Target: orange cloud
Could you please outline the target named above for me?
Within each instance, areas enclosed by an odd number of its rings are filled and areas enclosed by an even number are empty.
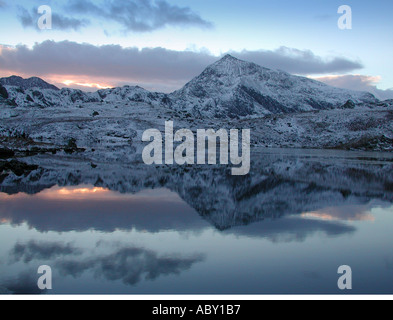
[[[115,87],[111,85],[97,83],[83,82],[78,82],[78,80],[65,80],[61,82],[61,83],[68,87],[73,87],[77,86],[89,88],[102,89],[107,89]]]
[[[393,88],[385,90],[378,88],[378,85],[381,81],[383,77],[377,76],[362,75],[356,74],[351,75],[331,75],[319,77],[309,77],[315,80],[323,82],[329,85],[341,88],[359,91],[363,91],[372,93],[378,98],[382,100],[389,99],[393,99]]]
[[[346,84],[347,81],[350,80],[354,81],[355,80],[361,83],[368,85],[374,84],[375,85],[379,83],[382,79],[381,76],[372,76],[356,74],[353,74],[349,75],[330,75],[319,77],[308,76],[308,77],[318,81],[324,82],[333,85],[341,84],[342,85]]]
[[[124,194],[104,188],[87,185],[83,185],[75,187],[60,187],[56,186],[49,189],[46,189],[33,196],[37,199],[42,199],[46,201],[76,201],[74,200],[83,201],[92,201],[90,200],[99,201],[128,201],[151,200],[154,198],[162,201],[171,202],[183,202],[178,195],[166,189],[146,190],[140,192],[136,194]],[[20,193],[12,195],[8,195],[0,192],[0,201],[6,203],[25,199],[31,197],[24,193]]]
[[[334,208],[336,207],[332,207],[310,212],[303,213],[301,216],[304,218],[308,218],[329,221],[366,221],[375,222],[375,217],[370,212],[368,207],[359,205],[354,205]]]

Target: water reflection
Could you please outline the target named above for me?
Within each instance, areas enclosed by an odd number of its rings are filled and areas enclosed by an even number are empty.
[[[19,226],[24,223],[41,232],[54,231],[58,232],[96,230],[104,232],[112,232],[116,230],[145,230],[149,232],[157,232],[165,230],[175,230],[179,231],[192,230],[198,231],[207,224],[196,215],[194,210],[182,201],[177,194],[165,189],[147,190],[134,194],[121,194],[117,192],[112,192],[107,189],[99,188],[98,193],[96,187],[82,186],[84,187],[54,187],[44,191],[32,197],[25,194],[20,194],[8,196],[4,194],[0,196],[0,220]]]
[[[244,177],[233,177],[228,168],[172,167],[151,167],[135,164],[129,167],[102,163],[97,170],[78,162],[73,166],[53,169],[48,159],[39,158],[40,168],[24,178],[7,175],[0,187],[0,263],[3,273],[0,279],[0,293],[45,293],[36,290],[36,265],[49,264],[55,269],[56,284],[53,293],[337,293],[336,271],[339,265],[352,263],[365,285],[356,287],[359,293],[380,293],[393,292],[392,251],[389,244],[392,240],[393,169],[389,155],[347,153],[343,152],[295,151],[281,151],[255,154],[251,175]],[[367,270],[379,270],[376,282],[367,283]]]
[[[50,260],[56,258],[60,256],[71,255],[77,255],[81,253],[80,249],[74,248],[72,244],[68,244],[48,242],[44,242],[38,243],[34,241],[30,241],[26,243],[17,243],[10,252],[10,256],[13,262],[23,261],[24,263],[28,263],[34,260]]]
[[[231,234],[237,236],[260,238],[266,239],[274,243],[287,242],[304,242],[308,237],[317,233],[321,233],[328,237],[335,237],[347,234],[352,234],[356,231],[355,227],[339,222],[323,221],[299,218],[297,217],[292,217],[283,219],[270,221],[270,220],[249,225],[245,227],[239,227],[225,231],[225,234]]]
[[[373,206],[371,203],[367,205],[344,205],[340,207],[330,207],[311,212],[303,213],[301,217],[308,218],[312,218],[330,221],[335,221],[339,220],[344,221],[371,221],[371,222],[375,221],[375,218],[370,212]]]
[[[193,257],[167,256],[159,257],[157,253],[146,249],[131,247],[119,249],[113,253],[102,256],[94,256],[84,260],[75,259],[71,260],[64,260],[57,263],[56,267],[62,276],[71,276],[78,279],[85,272],[92,272],[98,277],[102,277],[110,281],[120,280],[127,285],[135,285],[143,280],[154,280],[163,275],[177,274],[189,269],[196,263],[204,261],[203,255],[198,255]]]
[[[3,281],[0,285],[0,294],[16,294],[16,295],[20,294],[27,295],[25,294],[34,295],[45,294],[47,290],[40,290],[37,285],[37,279],[35,276],[37,270],[30,269],[29,271],[25,271],[19,274],[15,277]]]

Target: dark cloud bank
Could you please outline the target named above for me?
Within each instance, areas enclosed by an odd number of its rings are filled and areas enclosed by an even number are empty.
[[[164,84],[171,83],[178,88],[199,74],[210,64],[214,62],[220,58],[206,52],[177,51],[161,48],[145,48],[141,50],[137,48],[124,48],[118,45],[95,46],[87,43],[82,44],[68,41],[57,42],[51,41],[46,41],[31,48],[21,44],[14,49],[3,50],[0,56],[0,68],[15,73],[45,77],[52,75],[63,75],[86,76],[93,80],[101,78],[112,79],[116,84],[124,82]],[[267,68],[284,70],[290,73],[302,75],[319,74],[328,74],[336,72],[349,72],[363,68],[361,63],[340,57],[325,59],[315,55],[309,51],[303,51],[283,47],[274,51],[263,50],[259,51],[230,52],[237,58],[254,62]]]

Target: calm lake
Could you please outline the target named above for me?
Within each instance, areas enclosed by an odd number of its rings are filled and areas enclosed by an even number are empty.
[[[53,163],[50,157],[35,158],[34,162],[43,164],[40,170],[32,179],[4,180],[0,187],[0,293],[45,294],[288,294],[393,293],[393,154],[336,151],[292,150],[262,150],[253,153],[252,173],[244,177],[231,176],[229,167],[149,167],[142,164],[125,165],[98,163],[95,168],[77,159],[63,163]],[[53,273],[53,290],[41,292],[37,286],[37,268],[42,265],[51,266]],[[351,266],[353,273],[353,291],[338,290],[338,268],[343,265]]]

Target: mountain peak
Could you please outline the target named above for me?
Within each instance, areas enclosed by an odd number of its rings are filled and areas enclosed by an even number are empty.
[[[238,79],[247,75],[256,73],[259,69],[260,72],[263,68],[258,66],[253,63],[241,60],[229,54],[227,54],[219,60],[211,65],[207,68],[205,70],[202,76],[210,75],[214,75],[220,77],[226,76],[230,78],[234,81],[237,81]]]
[[[241,61],[230,54],[227,54],[221,58],[220,61]]]
[[[252,65],[252,63],[241,60],[229,54],[227,54],[219,60],[215,63],[214,62],[213,66],[238,66],[242,65],[243,66],[247,66]]]

